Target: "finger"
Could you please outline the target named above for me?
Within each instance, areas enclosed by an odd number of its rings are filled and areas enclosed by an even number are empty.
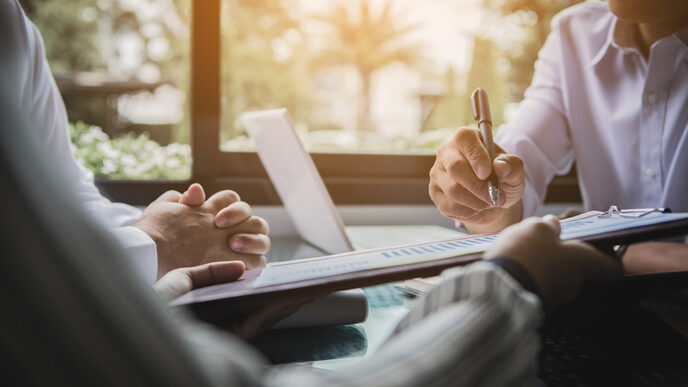
[[[238,253],[231,251],[230,254],[232,260],[239,260],[244,263],[247,270],[260,268],[264,267],[267,261],[264,255],[246,254]]]
[[[515,225],[515,230],[519,230],[527,234],[531,233],[540,237],[546,237],[550,236],[559,239],[560,231],[560,226],[550,218],[545,219],[537,217],[529,217]]]
[[[465,220],[477,214],[476,211],[452,201],[443,193],[439,187],[435,186],[430,186],[430,195],[432,200],[443,215],[449,218],[460,220]]]
[[[232,251],[240,253],[259,255],[265,255],[269,250],[271,245],[270,238],[264,234],[234,234],[229,239],[229,246]]]
[[[198,206],[203,204],[205,200],[205,193],[201,185],[196,182],[189,187],[187,191],[182,194],[178,202],[189,206]]]
[[[166,202],[171,202],[178,203],[181,196],[181,194],[177,191],[173,190],[169,190],[164,193],[157,198],[153,203]]]
[[[267,235],[269,232],[269,226],[267,222],[262,218],[257,216],[251,216],[250,218],[243,222],[227,230],[231,231],[231,234],[243,233],[254,234],[263,234]]]
[[[475,174],[468,160],[455,149],[451,148],[445,148],[437,154],[441,164],[449,177],[456,183],[460,184],[476,197],[482,200],[487,204],[492,205],[489,195],[487,182],[478,178]]]
[[[500,185],[519,186],[525,181],[524,173],[524,164],[522,159],[516,155],[508,154],[501,154],[494,159],[493,166],[494,170],[499,180]]]
[[[435,177],[433,180],[435,184],[446,196],[450,202],[456,203],[475,211],[480,211],[491,207],[490,205],[480,198],[474,195],[462,185],[455,182],[443,168],[440,164],[436,169]]]
[[[458,150],[466,159],[470,164],[474,173],[480,180],[484,180],[488,178],[492,171],[492,164],[487,151],[481,140],[480,135],[477,129],[469,128],[460,128],[454,136],[453,141],[456,145]]]
[[[214,213],[215,213],[235,202],[239,201],[240,199],[239,195],[235,192],[230,190],[224,190],[218,192],[214,194],[205,202],[203,206],[207,208]]]
[[[574,208],[569,208],[562,213],[559,216],[560,219],[564,219],[576,216],[582,214],[582,212],[581,211]]]
[[[242,261],[232,260],[234,261],[214,262],[194,267],[186,268],[187,273],[193,284],[193,288],[197,288],[207,286],[235,281],[241,277],[245,270],[245,265]]]
[[[545,215],[542,219],[543,222],[549,226],[550,226],[558,237],[561,233],[561,225],[557,217],[552,215]]]
[[[234,226],[250,218],[252,214],[251,206],[242,201],[237,201],[222,209],[216,215],[214,222],[217,227],[224,228]]]

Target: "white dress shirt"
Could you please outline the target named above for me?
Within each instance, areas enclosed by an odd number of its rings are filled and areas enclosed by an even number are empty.
[[[53,156],[64,177],[75,190],[76,195],[92,215],[112,230],[114,235],[129,252],[132,262],[148,283],[153,283],[157,275],[157,255],[155,243],[141,230],[130,225],[140,216],[140,210],[121,203],[112,203],[101,195],[94,183],[92,173],[78,164],[72,154],[66,111],[60,94],[47,63],[40,33],[18,6],[14,17],[17,22],[0,24],[0,33],[3,37],[3,50],[4,60],[0,62],[0,81],[17,91],[16,101],[18,105],[30,118],[32,127],[40,144],[44,146],[47,153]],[[37,182],[37,190],[41,185]]]
[[[636,25],[619,20],[610,12],[607,3],[583,3],[565,10],[553,19],[551,33],[539,54],[532,83],[513,119],[499,129],[496,141],[508,152],[518,155],[524,160],[526,173],[526,189],[523,197],[524,217],[531,216],[544,201],[547,187],[555,174],[566,174],[575,160],[581,192],[586,209],[607,210],[611,204],[623,208],[668,207],[675,211],[688,211],[688,35],[687,27],[652,44],[648,60],[640,53],[636,40]]]

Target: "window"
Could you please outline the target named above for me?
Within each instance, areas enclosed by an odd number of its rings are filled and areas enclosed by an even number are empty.
[[[68,112],[71,135],[77,159],[91,169],[98,178],[147,180],[154,179],[186,180],[191,176],[191,150],[189,144],[189,127],[186,96],[189,82],[189,26],[190,2],[186,0],[121,1],[117,0],[80,0],[67,2],[51,0],[21,0],[22,6],[42,34],[48,59]]]
[[[556,2],[491,0],[428,0],[421,4],[412,0],[81,0],[70,3],[77,27],[96,34],[115,30],[132,39],[120,38],[121,51],[110,51],[111,57],[130,65],[125,73],[141,81],[169,83],[183,102],[166,111],[176,149],[192,149],[193,161],[188,178],[203,183],[209,191],[232,188],[253,204],[276,204],[280,203],[254,151],[254,146],[236,118],[244,111],[287,106],[336,203],[341,204],[428,204],[428,176],[436,148],[450,137],[456,127],[472,123],[468,95],[475,86],[487,88],[496,122],[503,122],[518,103],[531,79],[533,62],[549,30],[549,21],[556,12],[578,0]],[[165,189],[185,189],[187,176],[150,176],[144,181],[100,179],[99,186],[116,199],[139,204],[148,202]],[[141,108],[144,97],[128,93],[105,101],[106,111],[93,110],[101,123],[143,120],[136,113],[152,113],[152,109]],[[551,200],[576,201],[575,178],[569,177],[553,184]],[[56,0],[24,0],[49,19]],[[88,59],[75,54],[75,69]],[[150,177],[178,179],[174,181],[150,181]],[[107,71],[122,69],[100,63]],[[78,107],[90,113],[88,103]],[[129,58],[138,51],[139,60]]]

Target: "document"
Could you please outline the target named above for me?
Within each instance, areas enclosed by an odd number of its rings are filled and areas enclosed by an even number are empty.
[[[498,234],[481,234],[400,246],[367,250],[313,258],[271,263],[265,267],[252,286],[257,288],[362,271],[385,267],[405,265],[412,263],[443,259],[482,252],[490,248],[497,238]],[[650,213],[641,217],[625,217],[618,214],[612,214],[606,217],[599,211],[590,211],[575,217],[566,219],[561,222],[562,230],[561,239],[575,239],[610,232],[639,227],[688,218],[688,214]]]

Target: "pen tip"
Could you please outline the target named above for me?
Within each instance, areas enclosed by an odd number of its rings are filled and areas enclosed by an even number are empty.
[[[488,188],[490,199],[493,205],[496,206],[499,200],[499,188],[494,186],[490,184]]]

